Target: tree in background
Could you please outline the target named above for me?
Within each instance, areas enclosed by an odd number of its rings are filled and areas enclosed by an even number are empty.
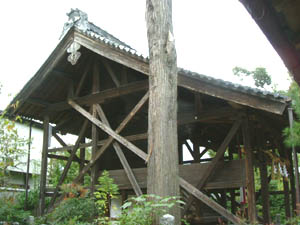
[[[265,86],[270,86],[272,82],[271,76],[267,73],[266,69],[262,67],[257,67],[255,70],[251,71],[248,70],[241,67],[234,67],[233,69],[233,73],[234,75],[239,77],[242,81],[244,77],[250,77],[254,80],[255,84],[255,86],[261,88],[265,88]]]
[[[20,137],[17,130],[15,125],[16,121],[21,121],[21,117],[17,117],[15,120],[11,120],[6,117],[6,113],[2,112],[0,115],[0,186],[4,186],[8,185],[7,182],[9,178],[10,173],[10,169],[17,168],[22,164],[21,159],[26,153],[25,149],[29,141]],[[1,93],[1,85],[0,87],[0,95]],[[11,107],[16,107],[15,105]]]

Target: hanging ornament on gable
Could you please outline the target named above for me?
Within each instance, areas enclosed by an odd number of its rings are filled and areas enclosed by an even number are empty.
[[[68,54],[69,52],[70,54],[67,59],[68,59],[69,62],[73,65],[75,65],[77,62],[81,55],[81,54],[78,50],[80,49],[81,45],[76,42],[73,42],[67,50]]]

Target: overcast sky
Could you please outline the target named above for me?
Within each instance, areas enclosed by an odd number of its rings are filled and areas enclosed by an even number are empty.
[[[8,1],[0,1],[1,14],[0,15],[1,27],[0,81],[3,86],[0,98],[0,109],[4,109],[12,97],[7,97],[8,93],[16,95],[25,84],[35,73],[58,44],[64,23],[68,20],[66,14],[72,8],[78,8],[87,13],[90,21],[127,43],[140,52],[147,55],[147,43],[145,17],[145,0],[100,0],[96,1],[62,0],[42,1],[34,0],[12,0]],[[178,66],[203,74],[236,82],[232,74],[232,67],[240,66],[250,70],[260,66],[265,67],[272,76],[275,83],[279,84],[279,89],[287,89],[289,84],[287,70],[279,57],[255,23],[238,0],[173,0],[173,22],[178,60]]]

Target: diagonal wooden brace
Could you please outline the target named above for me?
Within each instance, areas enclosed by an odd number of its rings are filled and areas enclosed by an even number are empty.
[[[53,206],[58,195],[59,188],[60,186],[63,182],[66,176],[71,165],[77,150],[79,146],[80,142],[84,136],[86,130],[88,125],[88,120],[85,120],[80,132],[80,133],[75,144],[70,156],[60,178],[58,183],[56,187],[48,209],[51,209]]]
[[[73,101],[71,100],[69,100],[69,104],[76,110],[89,120],[94,124],[100,128],[105,132],[111,136],[113,138],[122,144],[141,158],[145,160],[147,156],[147,154],[137,147],[123,137],[118,134],[102,122],[97,119],[84,109]],[[93,161],[95,161],[95,159],[90,160]]]
[[[110,136],[109,137],[102,146],[96,154],[95,159],[90,161],[82,170],[78,176],[77,176],[73,182],[76,183],[81,179],[84,175],[95,163],[105,151],[112,142],[113,142],[114,138]],[[149,90],[128,115],[121,123],[117,129],[115,131],[117,134],[121,132],[128,123],[139,110],[148,99],[149,97]]]
[[[123,166],[127,176],[137,196],[143,195],[140,187],[137,181],[123,152],[118,142],[113,142],[113,146]],[[108,121],[102,108],[98,103],[96,106],[95,105],[98,115],[104,124],[106,124],[109,128],[110,126],[109,121]]]
[[[181,187],[187,191],[192,195],[198,199],[217,212],[223,216],[228,220],[235,224],[240,225],[247,225],[241,219],[234,215],[226,209],[224,208],[216,202],[207,196],[198,189],[183,179],[184,178],[179,177],[179,183]]]
[[[220,146],[217,151],[217,153],[207,169],[207,170],[201,178],[197,186],[197,187],[200,191],[205,185],[208,179],[215,170],[217,168],[217,164],[220,159],[221,159],[225,152],[227,147],[239,128],[241,124],[241,120],[239,117],[239,119],[235,121],[229,132]],[[191,205],[193,201],[194,197],[190,195],[190,196],[188,199],[184,208],[184,214],[185,214]]]

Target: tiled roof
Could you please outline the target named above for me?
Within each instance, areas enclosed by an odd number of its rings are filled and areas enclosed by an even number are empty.
[[[77,22],[73,23],[71,27],[75,27],[76,30],[81,33],[100,42],[104,43],[109,46],[117,49],[131,56],[132,57],[136,58],[145,62],[149,62],[149,58],[139,53],[134,49],[125,43],[121,41],[112,35],[88,21],[87,20],[87,15],[83,23],[82,19],[77,20]],[[205,75],[194,72],[181,68],[179,68],[179,73],[180,73],[211,84],[229,89],[257,96],[262,97],[268,98],[281,101],[290,101],[290,98],[275,92],[271,92],[264,90],[250,87],[227,81],[220,79],[218,79]],[[72,14],[72,11],[68,14],[68,15]],[[85,26],[81,26],[84,22]],[[80,10],[76,9],[77,10],[82,13]]]

